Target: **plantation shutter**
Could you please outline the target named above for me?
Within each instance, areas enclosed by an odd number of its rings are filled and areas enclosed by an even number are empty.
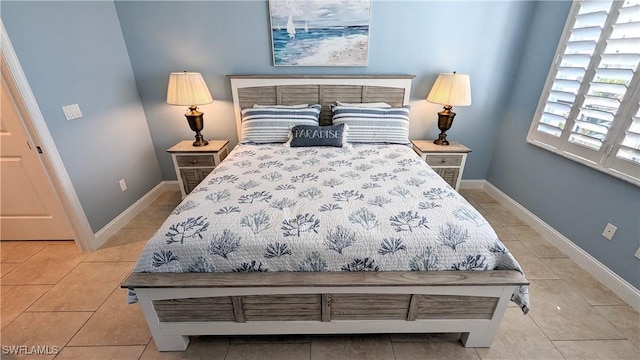
[[[610,1],[575,1],[559,47],[527,138],[529,142],[567,157],[640,185],[640,123],[638,109],[640,94],[638,90],[640,55],[640,0]]]
[[[636,178],[640,178],[640,99],[640,95],[639,86],[634,97],[636,101],[632,110],[633,116],[628,119],[623,132],[619,135],[620,139],[616,143],[612,150],[613,155],[608,161],[608,166],[614,170],[626,174],[630,174]]]

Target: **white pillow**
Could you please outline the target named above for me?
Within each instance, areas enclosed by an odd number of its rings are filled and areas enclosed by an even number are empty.
[[[389,104],[384,102],[380,102],[360,103],[345,103],[338,101],[337,100],[337,104],[338,106],[357,107],[365,107],[384,108],[388,108],[393,107]]]

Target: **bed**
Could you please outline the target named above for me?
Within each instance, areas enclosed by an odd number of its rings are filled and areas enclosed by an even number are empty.
[[[294,147],[280,143],[242,143],[179,205],[145,247],[133,272],[120,286],[130,289],[130,299],[139,302],[159,351],[179,351],[187,348],[190,335],[224,335],[457,332],[466,347],[489,347],[510,300],[527,312],[529,307],[526,278],[518,264],[483,217],[414,153],[410,146],[382,141],[394,131],[383,131],[375,143],[357,142],[379,131],[352,121],[353,109],[369,114],[372,110],[362,110],[357,104],[385,102],[391,109],[375,110],[388,115],[404,107],[407,122],[412,76],[230,76],[239,140],[274,134],[251,134],[249,115],[275,110],[299,114],[315,111],[316,125],[339,126],[344,130],[344,146]],[[346,111],[345,120],[337,119],[341,109]],[[295,107],[299,104],[305,104],[304,111]],[[392,123],[388,118],[376,121]]]

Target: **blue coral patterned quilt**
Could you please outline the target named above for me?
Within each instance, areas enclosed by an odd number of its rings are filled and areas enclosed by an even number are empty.
[[[240,272],[263,271],[425,271],[514,269],[522,272],[519,265],[481,214],[434,172],[410,147],[402,145],[356,145],[337,149],[328,147],[292,148],[280,144],[268,145],[238,145],[229,155],[173,212],[144,248],[134,272]],[[511,298],[527,313],[529,306],[527,287],[520,287]]]

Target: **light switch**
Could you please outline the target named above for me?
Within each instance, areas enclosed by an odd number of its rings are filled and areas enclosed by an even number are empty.
[[[83,116],[78,104],[73,104],[71,105],[67,105],[62,107],[64,113],[67,120],[71,120],[75,119],[80,118]]]

